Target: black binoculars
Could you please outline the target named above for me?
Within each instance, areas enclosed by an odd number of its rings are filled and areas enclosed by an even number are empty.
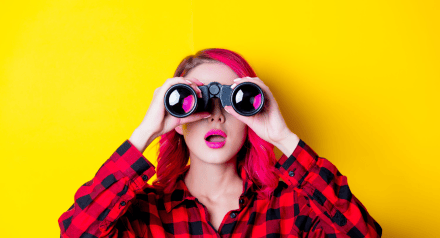
[[[202,98],[198,98],[195,90],[191,86],[184,84],[175,84],[170,87],[165,94],[164,99],[165,109],[172,115],[179,118],[183,118],[197,112],[210,111],[211,104],[209,102],[211,98],[219,98],[223,107],[232,105],[233,109],[239,114],[245,116],[251,116],[261,111],[264,105],[264,94],[261,88],[256,84],[249,82],[244,82],[239,84],[232,90],[230,85],[222,85],[217,82],[212,82],[207,85],[197,87],[202,91]]]

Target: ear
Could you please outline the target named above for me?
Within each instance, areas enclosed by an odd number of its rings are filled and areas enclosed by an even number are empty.
[[[175,131],[180,134],[183,135],[182,125],[178,125],[180,126],[175,127]]]

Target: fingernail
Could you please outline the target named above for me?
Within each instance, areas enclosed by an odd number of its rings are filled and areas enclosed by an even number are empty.
[[[185,79],[185,81],[188,81],[186,82],[193,83],[190,81]]]
[[[231,88],[233,88],[238,84],[235,83],[231,85]]]
[[[241,79],[242,78],[238,78],[236,79],[232,80],[235,82]]]
[[[211,116],[212,115],[209,115],[205,117],[203,118],[207,118]]]

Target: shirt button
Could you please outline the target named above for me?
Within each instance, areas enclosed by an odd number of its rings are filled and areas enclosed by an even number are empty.
[[[236,213],[232,212],[234,213],[231,213],[230,217],[233,218],[237,217],[236,216]]]
[[[121,206],[125,206],[126,204],[125,200],[124,202],[123,200],[120,204]]]
[[[296,174],[292,171],[289,171],[289,176],[292,177]]]
[[[242,200],[241,198],[239,201],[240,204],[243,204],[244,202],[243,198]]]
[[[142,177],[143,181],[147,181],[148,180],[148,176],[147,175],[143,175]]]

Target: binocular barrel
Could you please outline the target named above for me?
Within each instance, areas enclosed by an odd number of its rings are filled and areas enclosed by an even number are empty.
[[[211,104],[209,103],[211,98],[219,98],[223,107],[231,105],[236,112],[244,116],[251,116],[261,111],[264,105],[264,94],[261,88],[257,85],[251,82],[244,82],[231,89],[231,85],[222,85],[217,82],[211,82],[210,84],[197,87],[202,91],[202,98],[198,98],[196,92],[191,86],[184,84],[175,84],[170,87],[165,94],[164,99],[164,104],[167,111],[172,115],[179,118],[187,117],[193,113],[207,111],[211,110]]]

